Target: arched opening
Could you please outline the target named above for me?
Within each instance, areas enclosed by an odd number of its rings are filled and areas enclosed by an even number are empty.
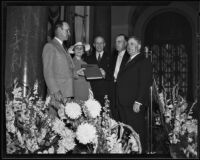
[[[153,71],[155,80],[160,87],[162,85],[168,90],[173,86],[178,83],[180,87],[180,94],[190,101],[193,101],[192,90],[192,81],[193,83],[192,76],[192,29],[189,22],[185,17],[178,13],[172,11],[164,12],[154,16],[148,23],[144,35],[144,45],[149,47],[152,54]]]

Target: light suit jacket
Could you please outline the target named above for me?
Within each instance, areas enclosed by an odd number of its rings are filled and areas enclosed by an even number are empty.
[[[73,97],[74,95],[73,85],[74,69],[74,65],[73,61],[71,57],[65,50],[61,44],[55,39],[52,40],[44,46],[42,57],[43,59],[43,71],[46,84],[48,89],[47,92],[51,94],[56,92],[60,90],[62,93],[64,98],[65,97]]]

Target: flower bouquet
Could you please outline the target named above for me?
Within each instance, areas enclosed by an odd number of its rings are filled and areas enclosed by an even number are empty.
[[[141,153],[141,146],[139,136],[130,126],[116,121],[110,118],[109,103],[107,96],[105,96],[105,105],[103,108],[99,102],[94,99],[92,91],[90,91],[90,95],[87,101],[69,101],[65,104],[58,102],[55,103],[55,99],[49,95],[45,101],[38,97],[38,83],[37,81],[26,97],[22,97],[22,89],[16,79],[15,81],[13,91],[10,96],[7,92],[6,96],[6,150],[8,154],[72,154],[76,153],[80,154],[111,153],[127,153],[134,154]],[[54,118],[50,115],[49,109],[49,105],[57,105],[58,111],[58,117]]]
[[[179,87],[176,84],[171,90],[171,92],[167,93],[166,92],[164,88],[163,89],[161,93],[157,93],[157,101],[159,105],[161,114],[161,121],[163,116],[163,124],[168,134],[169,140],[169,146],[170,152],[173,158],[197,158],[197,126],[197,120],[195,119],[191,116],[193,107],[196,103],[196,101],[195,101],[190,108],[188,104],[184,98],[178,94]]]
[[[35,153],[43,146],[49,146],[53,139],[52,138],[54,135],[51,134],[51,120],[47,113],[48,105],[50,101],[50,97],[47,98],[45,102],[40,98],[38,96],[38,81],[35,82],[33,90],[30,90],[27,96],[25,97],[22,96],[22,89],[17,80],[17,78],[14,82],[14,88],[12,93],[10,96],[7,92],[6,103],[6,150],[8,154],[28,154]],[[33,91],[33,94],[30,92]]]
[[[138,134],[129,126],[119,122],[118,123],[114,120],[110,118],[109,113],[109,101],[106,95],[105,98],[105,105],[106,106],[102,107],[99,102],[94,99],[91,90],[90,95],[88,100],[83,102],[84,101],[73,101],[69,102],[64,105],[60,103],[60,108],[58,111],[59,118],[56,119],[53,126],[55,126],[54,131],[60,135],[61,137],[60,141],[64,141],[68,139],[69,141],[69,136],[66,137],[66,134],[62,132],[66,129],[71,131],[70,142],[70,147],[71,153],[87,153],[91,154],[100,153],[141,153],[141,146]],[[69,147],[65,146],[61,144],[58,149],[62,150],[64,154],[69,151]]]

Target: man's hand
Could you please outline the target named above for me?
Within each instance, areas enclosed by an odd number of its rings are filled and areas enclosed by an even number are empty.
[[[74,54],[73,47],[74,49],[74,46],[70,46],[68,50],[67,51],[68,54]]]
[[[101,67],[100,69],[101,73],[103,76],[104,79],[105,77],[106,73]]]
[[[137,113],[141,110],[140,109],[141,104],[136,102],[135,102],[133,106],[133,111]]]
[[[84,74],[83,70],[85,70],[85,68],[82,68],[78,70],[77,73],[79,76],[84,76]]]

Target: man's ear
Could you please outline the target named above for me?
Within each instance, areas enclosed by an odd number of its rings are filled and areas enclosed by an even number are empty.
[[[137,51],[140,51],[141,47],[141,45],[139,43],[136,48],[137,48]]]
[[[125,47],[127,47],[128,42],[126,41],[124,41]]]
[[[105,48],[106,44],[104,41],[104,46]]]

